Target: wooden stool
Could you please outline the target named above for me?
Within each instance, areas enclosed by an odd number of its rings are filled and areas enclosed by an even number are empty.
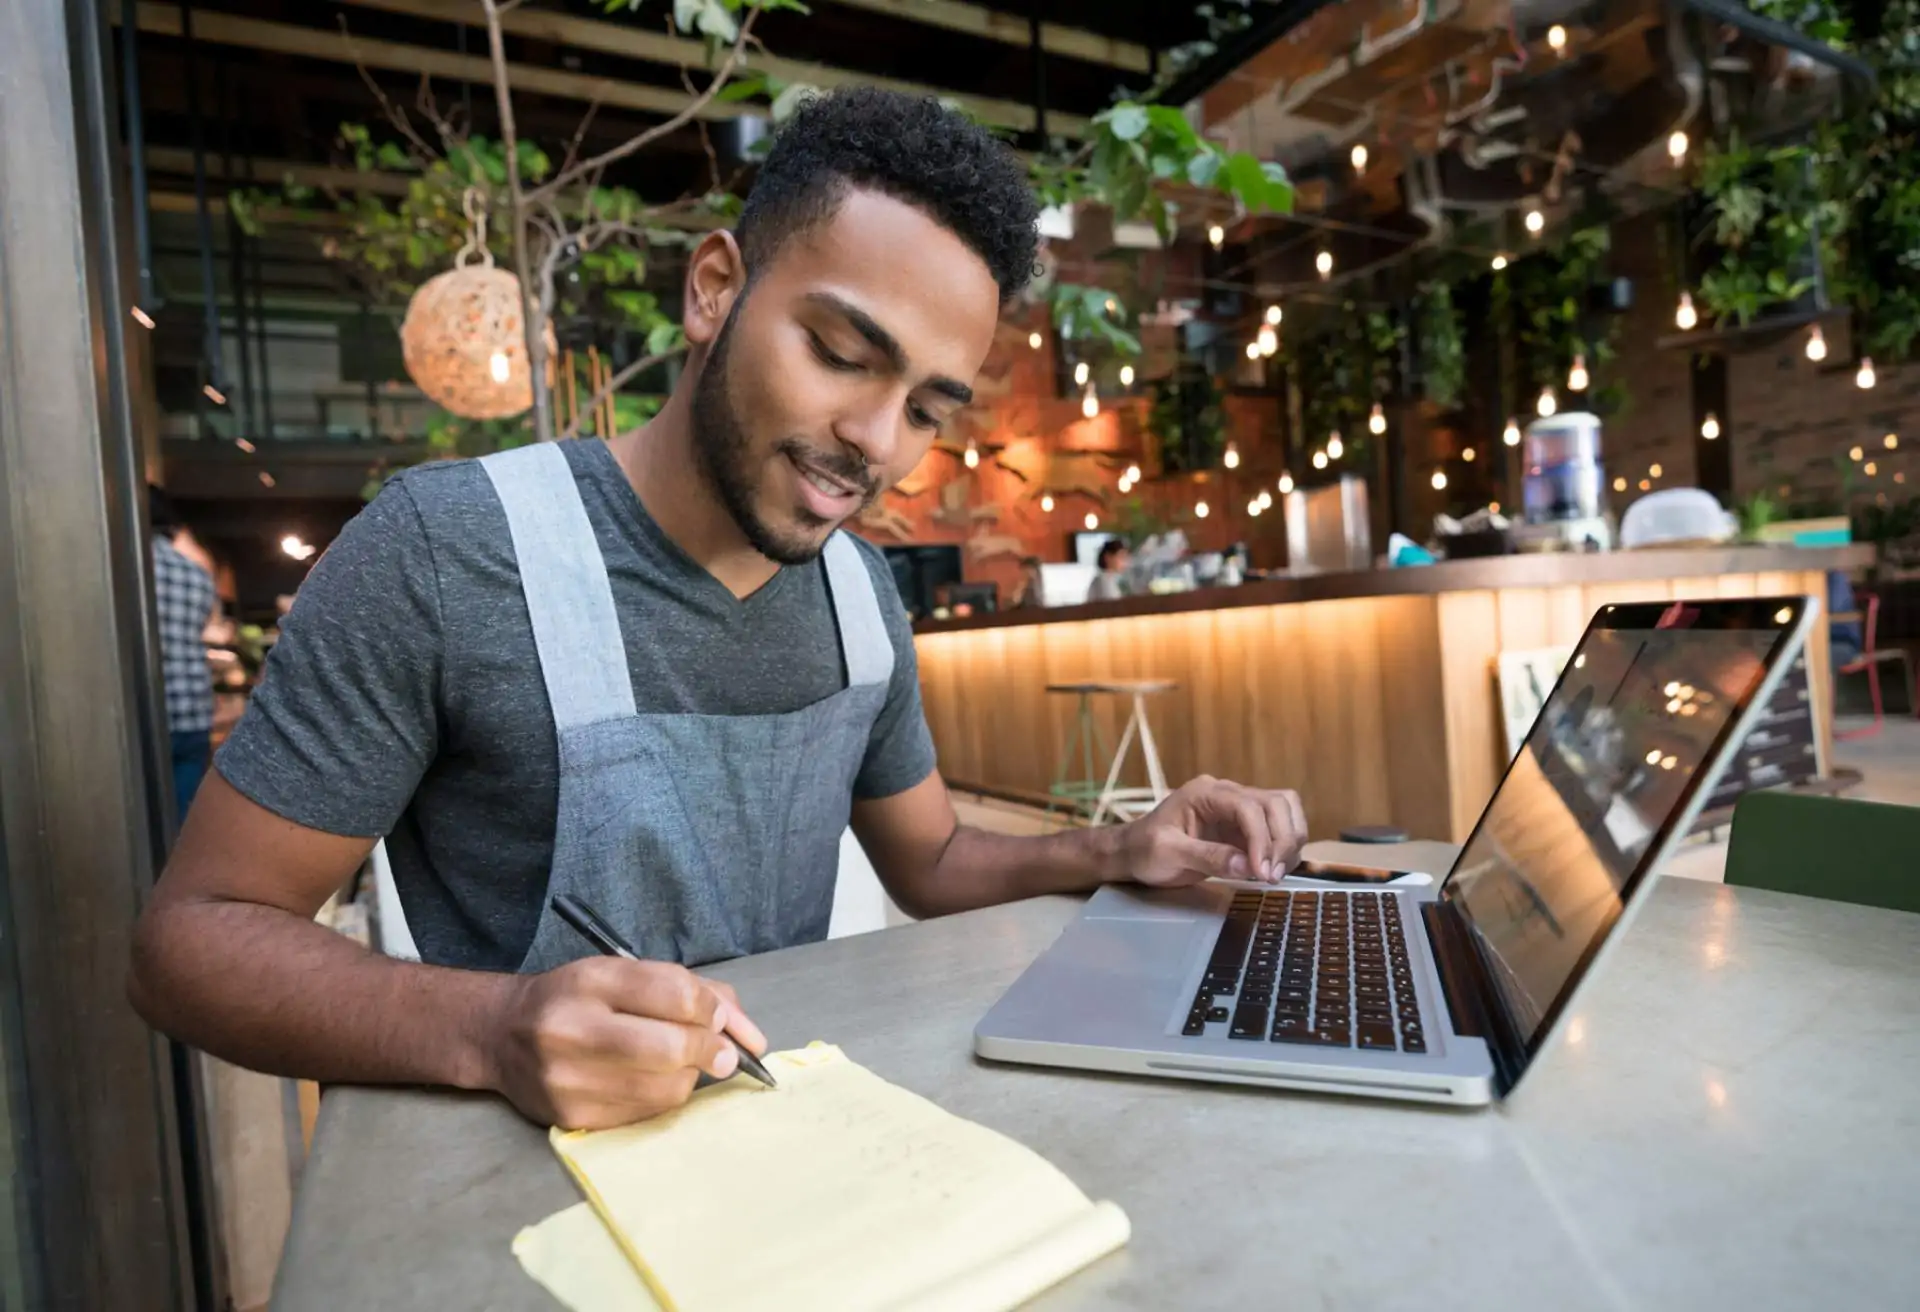
[[[1092,807],[1089,824],[1100,825],[1110,817],[1132,820],[1155,807],[1169,792],[1146,712],[1145,697],[1178,688],[1176,681],[1155,679],[1151,680],[1093,680],[1047,685],[1048,693],[1074,694],[1079,698],[1076,719],[1066,738],[1054,781],[1049,790],[1052,797]],[[1092,711],[1092,698],[1098,694],[1130,697],[1131,711],[1103,782],[1095,778],[1098,731]],[[1117,787],[1121,768],[1137,735],[1151,785],[1145,789]],[[1070,778],[1076,746],[1081,752],[1086,774],[1080,779]]]

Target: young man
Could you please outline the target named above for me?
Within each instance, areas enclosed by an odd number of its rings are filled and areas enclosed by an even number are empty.
[[[250,1068],[332,1081],[436,1083],[496,1090],[537,1121],[603,1127],[680,1104],[702,1071],[724,1078],[737,1062],[723,1029],[757,1052],[766,1042],[730,990],[684,967],[824,937],[844,826],[851,824],[895,900],[926,916],[1127,878],[1168,886],[1215,875],[1274,876],[1295,856],[1305,828],[1296,796],[1201,779],[1131,826],[1019,840],[957,826],[921,712],[911,637],[882,557],[837,527],[917,464],[943,421],[968,401],[1002,308],[1034,264],[1034,202],[1018,166],[992,138],[929,101],[861,89],[818,101],[784,129],[733,233],[713,232],[694,251],[683,287],[690,367],[655,420],[620,440],[539,445],[474,462],[437,463],[399,476],[338,539],[304,583],[253,704],[218,759],[138,930],[129,991],[144,1016],[184,1040]],[[311,919],[384,834],[407,924],[424,964],[368,955]],[[644,963],[597,958],[549,908],[560,892],[581,897],[634,943]]]
[[[1126,572],[1131,564],[1130,552],[1122,539],[1110,539],[1102,545],[1097,558],[1098,571],[1089,588],[1089,601],[1117,600],[1128,595]]]

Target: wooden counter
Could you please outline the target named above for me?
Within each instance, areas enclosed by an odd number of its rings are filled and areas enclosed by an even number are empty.
[[[1345,825],[1394,823],[1417,835],[1464,840],[1506,765],[1494,665],[1499,652],[1573,644],[1593,612],[1605,604],[1684,598],[1825,594],[1825,571],[1862,569],[1874,559],[1871,546],[1815,549],[1760,547],[1501,557],[1403,569],[1282,578],[1242,586],[1060,608],[1015,611],[919,626],[915,637],[926,709],[944,775],[955,782],[1036,795],[1047,792],[1074,709],[1073,698],[1046,694],[1046,684],[1090,678],[1171,678],[1181,687],[1150,701],[1152,723],[1169,779],[1176,783],[1201,772],[1301,792],[1315,835],[1332,836]],[[1826,631],[1820,626],[1808,653],[1819,731],[1830,747],[1831,683]],[[1108,744],[1117,741],[1125,707],[1098,707]],[[1135,756],[1127,779],[1145,782]]]

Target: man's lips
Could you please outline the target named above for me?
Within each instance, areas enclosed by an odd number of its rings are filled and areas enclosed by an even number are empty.
[[[870,490],[866,482],[833,472],[795,452],[787,451],[786,455],[796,471],[800,491],[814,513],[829,518],[847,513],[866,499]]]

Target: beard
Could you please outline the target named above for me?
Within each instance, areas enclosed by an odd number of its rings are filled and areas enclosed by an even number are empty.
[[[792,507],[793,526],[771,524],[758,505],[765,464],[755,458],[752,441],[732,402],[729,373],[730,347],[736,319],[746,296],[737,299],[711,348],[692,395],[690,413],[694,451],[702,473],[752,548],[779,565],[806,565],[819,555],[837,522],[820,517],[802,504]],[[788,456],[867,490],[860,510],[871,504],[882,489],[867,463],[848,453],[824,454],[799,438],[789,436],[776,443],[772,454]]]

